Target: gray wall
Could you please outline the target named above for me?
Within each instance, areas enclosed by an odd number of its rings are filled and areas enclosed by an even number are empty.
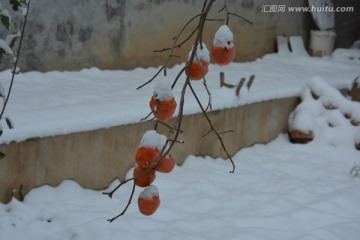
[[[168,53],[154,53],[154,51],[172,45],[172,39],[190,18],[199,13],[204,1],[186,0],[93,0],[32,0],[20,63],[21,69],[25,71],[36,70],[42,71],[59,70],[76,70],[88,67],[97,67],[103,69],[131,69],[137,67],[146,67],[163,65]],[[232,16],[229,25],[234,33],[237,52],[235,61],[248,61],[262,56],[267,53],[276,51],[275,39],[276,35],[300,35],[304,37],[306,44],[308,40],[309,24],[312,20],[309,13],[263,13],[262,9],[264,5],[306,6],[307,1],[303,0],[227,0],[228,6],[231,12],[242,16],[252,21],[254,25],[249,25],[239,18]],[[206,25],[203,41],[210,47],[215,30],[225,22],[209,21]],[[183,62],[190,48],[190,42],[175,52],[182,58],[174,58],[172,64]],[[217,12],[223,5],[223,1],[218,0],[214,4],[209,17],[218,19],[226,16],[222,13]],[[194,28],[193,23],[184,34],[184,38]],[[16,23],[15,28],[19,29],[21,24]]]

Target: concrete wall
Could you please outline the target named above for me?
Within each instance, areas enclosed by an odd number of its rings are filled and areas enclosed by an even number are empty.
[[[66,179],[73,179],[85,188],[100,189],[105,188],[116,178],[124,178],[125,174],[134,164],[134,155],[144,132],[154,128],[154,122],[144,122],[120,126],[107,129],[101,129],[89,132],[84,132],[67,135],[27,140],[27,141],[0,146],[0,150],[7,154],[6,158],[0,161],[0,202],[9,202],[12,190],[23,184],[25,192],[35,187],[45,184],[56,186]],[[223,140],[228,149],[229,154],[233,155],[240,149],[256,143],[265,143],[273,139],[281,132],[287,132],[288,115],[299,102],[298,98],[283,99],[247,105],[236,108],[210,112],[209,115],[215,127],[219,131],[233,130],[235,132],[222,135]],[[214,134],[210,134],[205,137],[201,136],[209,131],[209,126],[202,114],[196,114],[183,117],[182,129],[184,133],[179,137],[186,143],[175,145],[172,151],[179,165],[190,155],[221,157],[226,157],[219,142]],[[159,132],[165,134],[166,129],[160,127]],[[232,169],[229,161],[229,171]]]
[[[140,67],[158,66],[164,64],[168,53],[154,53],[154,51],[170,46],[174,37],[190,18],[198,14],[204,1],[196,0],[111,0],[36,0],[31,3],[22,53],[20,60],[20,66],[23,71],[37,70],[41,71],[60,70],[76,70],[93,66],[103,69],[129,69]],[[309,13],[280,13],[262,12],[263,6],[268,5],[305,6],[306,0],[291,1],[283,0],[227,0],[229,10],[252,21],[254,25],[250,25],[234,15],[230,19],[229,25],[234,33],[237,52],[235,61],[249,61],[275,50],[275,36],[280,35],[301,35],[308,43],[309,23],[312,19]],[[203,41],[210,47],[216,29],[225,22],[209,21],[206,25]],[[223,1],[215,1],[209,17],[214,19],[225,18],[225,14],[217,12],[223,7]],[[190,42],[174,53],[181,58],[174,58],[172,64],[184,62],[190,47]],[[14,31],[18,31],[22,25],[14,20]],[[184,34],[184,39],[193,29],[195,22]],[[0,66],[0,70],[12,66],[7,64]]]

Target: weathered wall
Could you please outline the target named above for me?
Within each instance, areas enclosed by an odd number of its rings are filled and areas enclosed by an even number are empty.
[[[66,179],[73,179],[85,188],[100,189],[107,187],[114,178],[123,178],[128,170],[134,166],[134,155],[144,132],[154,128],[154,122],[143,122],[141,123],[133,124],[98,130],[67,135],[27,140],[27,141],[0,146],[0,150],[7,154],[6,158],[0,161],[0,201],[5,202],[9,200],[12,190],[23,185],[25,192],[37,186],[45,184],[56,186]],[[210,112],[209,114],[215,127],[219,131],[233,130],[235,132],[222,135],[223,140],[228,149],[229,154],[233,155],[240,149],[256,143],[265,143],[273,139],[281,132],[286,132],[289,113],[293,110],[299,101],[298,97],[251,104],[232,109]],[[180,137],[186,143],[175,145],[172,151],[179,165],[191,154],[201,156],[226,157],[219,142],[214,134],[209,134],[205,137],[201,136],[209,131],[209,127],[202,114],[184,116],[182,127],[183,133]],[[165,130],[160,127],[159,132],[165,134]],[[229,161],[229,171],[232,169]]]
[[[360,1],[356,0],[349,0],[345,1],[339,0],[332,0],[334,7],[354,7],[354,12],[339,12],[335,13],[335,23],[336,27],[335,30],[337,34],[335,41],[335,48],[347,48],[351,47],[354,42],[360,39]]]
[[[154,51],[170,46],[174,37],[190,18],[198,14],[204,1],[196,0],[112,0],[37,0],[31,2],[27,27],[20,62],[20,66],[23,71],[37,70],[41,71],[58,70],[76,70],[93,66],[104,69],[129,69],[140,67],[158,66],[164,64],[168,53],[154,53]],[[306,0],[291,1],[283,0],[227,0],[229,10],[250,20],[254,23],[253,27],[237,17],[231,16],[229,26],[234,32],[237,51],[235,61],[248,61],[275,51],[275,35],[301,35],[308,43],[309,25],[311,18],[310,13],[278,13],[262,12],[263,6],[268,5],[305,6]],[[225,21],[208,21],[203,40],[209,47],[216,29]],[[214,19],[225,18],[225,14],[217,12],[223,7],[223,1],[216,1],[209,16]],[[182,58],[174,58],[173,63],[184,62],[190,47],[190,42],[175,52]],[[194,25],[193,23],[183,36],[187,37]],[[14,26],[19,28],[19,24]]]

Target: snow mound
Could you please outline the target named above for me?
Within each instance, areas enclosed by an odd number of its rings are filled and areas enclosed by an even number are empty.
[[[223,47],[228,49],[234,47],[233,36],[233,34],[229,27],[226,25],[221,25],[215,34],[214,40],[213,41],[213,45],[217,47]]]
[[[154,89],[153,96],[160,101],[169,100],[173,99],[174,97],[170,82],[167,78],[164,77],[159,79],[154,87]]]
[[[338,48],[337,50],[336,48],[332,54],[333,57],[340,60],[347,61],[351,61],[360,63],[360,49],[353,48],[349,49],[342,48]]]
[[[302,101],[290,115],[289,118],[289,131],[296,130],[306,133],[313,133],[315,140],[324,141],[328,144],[334,146],[344,145],[351,146],[359,142],[360,128],[360,103],[351,101],[343,96],[338,90],[327,83],[322,79],[318,77],[313,77],[305,87],[301,96]]]
[[[167,138],[163,135],[159,134],[154,130],[150,130],[146,132],[145,132],[141,140],[140,145],[139,147],[143,147],[152,148],[162,149],[166,142]]]

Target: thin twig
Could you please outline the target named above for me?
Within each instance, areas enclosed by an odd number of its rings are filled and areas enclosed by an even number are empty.
[[[196,31],[197,31],[198,27],[196,27],[193,31],[185,40],[178,44],[173,47],[175,48],[179,48],[191,38]],[[160,50],[156,50],[153,52],[162,52],[167,51],[172,49],[172,47],[168,47],[170,48],[164,48]],[[174,41],[176,39],[175,37]]]
[[[227,156],[231,162],[232,166],[232,171],[231,169],[230,173],[234,173],[235,169],[235,165],[229,153],[228,152],[226,147],[220,135],[215,128],[212,123],[210,118],[209,118],[198,97],[196,93],[189,82],[188,84],[190,89],[198,104],[202,111],[202,112],[209,124],[212,132],[214,132],[220,142],[223,149]]]
[[[178,129],[175,129],[173,128],[169,125],[162,121],[157,120],[159,121],[157,122],[165,126],[171,130],[168,131],[173,132],[175,131],[173,130],[177,131]],[[180,134],[181,133],[183,133],[183,130],[179,129]]]
[[[226,130],[228,131],[225,131],[218,133],[220,135],[228,133],[232,133],[235,131],[231,130]]]
[[[148,115],[140,119],[140,121],[143,121],[148,119],[153,113],[152,110]],[[152,120],[156,117],[153,118],[149,120]]]
[[[237,14],[230,12],[227,14],[235,16],[242,19],[243,20],[252,25],[254,25],[252,24],[254,23],[249,20]]]
[[[224,0],[224,6],[217,12],[222,12],[224,9],[226,12],[226,16],[227,14],[226,21],[226,25],[230,24],[229,23],[230,15],[232,15],[240,18],[250,24],[253,25],[253,23],[245,18],[237,14],[233,13],[229,11],[227,5],[226,0]]]
[[[205,77],[203,77],[203,84],[207,92],[208,96],[208,102],[207,106],[205,110],[206,112],[208,109],[212,110],[212,98],[211,93],[208,88]]]
[[[175,40],[174,41],[173,45],[170,51],[170,53],[167,59],[165,64],[164,65],[165,69],[164,67],[164,75],[166,76],[167,69],[171,56],[172,55],[175,48],[177,42],[179,38],[184,31],[191,22],[197,18],[201,16],[202,16],[203,13],[199,14],[198,14],[189,20],[180,31]]]
[[[178,80],[184,71],[185,71],[186,67],[185,67],[183,68],[182,68],[176,77],[171,87],[173,90]]]
[[[136,88],[138,90],[148,84],[152,82],[160,73],[165,67],[166,66],[162,66],[154,76],[149,80],[148,81],[141,85]]]
[[[120,214],[110,219],[107,220],[111,223],[112,222],[121,216],[124,215],[131,203],[133,196],[134,196],[135,188],[136,184],[135,186],[135,181],[133,181],[133,185],[131,194],[128,200],[128,202],[124,209],[123,210]]]

